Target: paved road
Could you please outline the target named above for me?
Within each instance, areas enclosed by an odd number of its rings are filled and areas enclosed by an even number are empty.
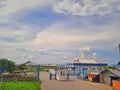
[[[41,87],[42,89],[43,90],[111,90],[113,89],[109,86],[97,83],[95,83],[87,81],[79,80],[75,77],[70,77],[70,80],[66,81],[51,80],[49,80],[49,74],[46,72],[41,72],[41,78],[42,82],[43,82]]]

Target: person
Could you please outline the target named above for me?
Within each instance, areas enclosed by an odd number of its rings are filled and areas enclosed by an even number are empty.
[[[69,74],[67,72],[67,81],[69,78]]]
[[[49,77],[51,81],[52,78],[52,73],[49,73]]]
[[[88,80],[88,75],[86,75],[85,78],[85,80]]]
[[[57,70],[55,70],[55,81],[56,79],[56,74]]]

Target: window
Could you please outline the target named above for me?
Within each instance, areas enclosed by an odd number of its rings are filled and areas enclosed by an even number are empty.
[[[84,70],[88,70],[88,68],[84,68]]]
[[[92,68],[92,70],[95,70],[95,68]]]
[[[98,66],[98,70],[101,71],[102,69],[102,67],[100,66]]]
[[[102,70],[102,68],[97,69],[100,70]]]

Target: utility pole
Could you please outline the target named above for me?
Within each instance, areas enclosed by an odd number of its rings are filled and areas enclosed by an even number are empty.
[[[120,52],[120,44],[118,45],[119,49],[119,54]]]

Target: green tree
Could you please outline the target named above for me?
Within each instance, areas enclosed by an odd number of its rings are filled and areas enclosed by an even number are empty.
[[[113,66],[106,66],[103,68],[108,69],[115,69],[115,67]]]
[[[28,66],[24,65],[23,65],[19,67],[18,66],[19,70],[27,70],[28,68]]]
[[[11,73],[16,69],[16,66],[14,62],[5,58],[1,58],[0,61],[0,68],[4,70],[5,71],[7,71]]]

